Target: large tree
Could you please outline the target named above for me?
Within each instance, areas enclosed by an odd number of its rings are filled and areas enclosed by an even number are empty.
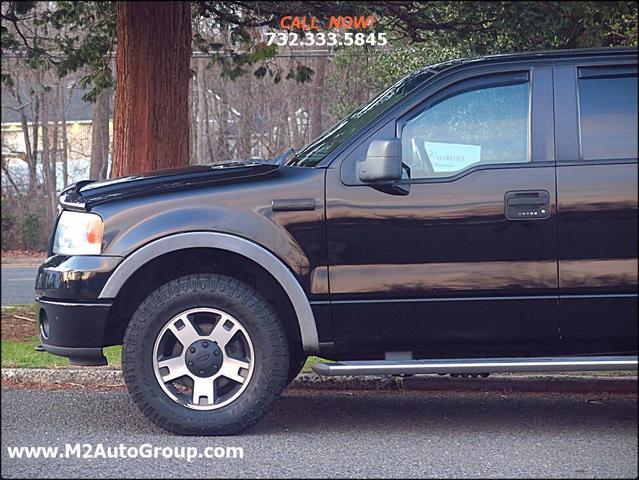
[[[113,158],[112,176],[136,174],[159,168],[167,168],[187,164],[189,157],[189,113],[188,96],[190,72],[191,42],[191,19],[190,4],[184,1],[164,2],[125,1],[117,3],[117,30],[116,81]]]
[[[537,49],[637,44],[637,3],[629,1],[605,2],[522,2],[506,1],[484,2],[433,2],[399,1],[389,2],[215,1],[196,0],[189,2],[88,2],[60,1],[52,2],[8,1],[2,3],[2,53],[18,53],[35,69],[55,67],[61,76],[82,68],[89,70],[82,84],[92,89],[88,97],[95,99],[100,90],[114,86],[109,59],[117,43],[116,62],[113,175],[132,174],[157,168],[187,164],[189,160],[188,109],[189,54],[192,48],[208,52],[227,78],[234,79],[252,70],[256,77],[269,77],[278,82],[284,75],[302,82],[313,79],[313,65],[292,62],[289,72],[283,72],[281,65],[270,61],[277,51],[261,42],[255,30],[263,26],[277,28],[282,15],[316,16],[323,23],[329,15],[373,15],[377,20],[375,28],[388,33],[392,44],[422,44],[438,52],[473,54]],[[322,128],[321,112],[312,112],[311,125],[314,132]],[[314,90],[323,81],[325,64],[318,61]],[[191,35],[191,19],[207,27],[207,32],[196,30]],[[243,139],[242,150],[250,153],[250,145]],[[422,56],[408,54],[409,63]],[[251,124],[244,121],[242,130],[251,129]],[[3,81],[10,84],[12,79],[3,73]],[[314,106],[321,108],[321,99],[315,99]],[[404,67],[399,48],[399,67]],[[440,53],[427,58],[442,58]]]

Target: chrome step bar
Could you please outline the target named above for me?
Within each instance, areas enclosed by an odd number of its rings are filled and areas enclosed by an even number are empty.
[[[345,361],[333,363],[321,363],[315,364],[311,367],[317,374],[330,376],[343,375],[384,375],[417,374],[481,373],[544,372],[575,371],[628,370],[638,370],[638,356],[574,356],[572,357],[544,357],[445,359],[391,361],[382,360],[362,361]]]

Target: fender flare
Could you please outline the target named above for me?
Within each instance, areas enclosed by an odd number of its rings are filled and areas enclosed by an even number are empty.
[[[315,319],[308,299],[304,291],[291,271],[282,261],[269,251],[254,242],[232,235],[216,232],[190,232],[171,235],[151,242],[138,249],[126,257],[116,268],[104,286],[99,296],[100,299],[114,299],[128,279],[141,267],[150,261],[164,254],[180,250],[192,248],[214,248],[228,251],[241,255],[258,264],[271,274],[278,282],[289,297],[297,317],[304,351],[308,353],[319,353],[319,341]]]

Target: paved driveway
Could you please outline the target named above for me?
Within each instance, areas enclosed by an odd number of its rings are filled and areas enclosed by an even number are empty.
[[[329,477],[560,477],[581,478],[637,477],[637,396],[478,393],[326,392],[288,391],[275,405],[272,411],[248,432],[236,437],[180,437],[166,433],[150,424],[137,410],[125,392],[4,390],[2,405],[2,477],[94,477]],[[198,448],[228,446],[244,448],[244,459],[195,459],[191,463],[175,459],[9,459],[8,446],[58,446],[63,449],[65,443],[111,446],[189,446]]]
[[[38,267],[32,266],[2,265],[1,270],[1,279],[2,283],[1,292],[1,302],[2,306],[20,304],[30,304],[35,302],[34,297],[35,280]]]

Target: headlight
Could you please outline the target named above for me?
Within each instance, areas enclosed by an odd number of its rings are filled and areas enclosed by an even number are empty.
[[[60,216],[54,237],[53,248],[53,253],[63,255],[99,255],[101,252],[101,246],[103,231],[103,222],[100,216],[95,214],[70,211],[63,211]]]

